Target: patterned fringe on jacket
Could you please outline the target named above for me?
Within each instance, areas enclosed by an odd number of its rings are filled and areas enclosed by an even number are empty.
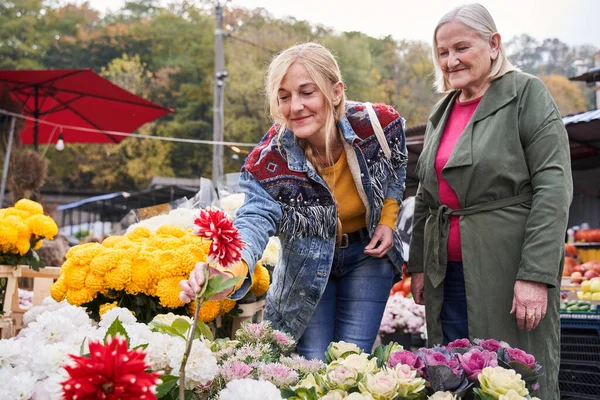
[[[387,179],[398,180],[396,170],[402,166],[407,164],[407,156],[400,152],[403,150],[400,145],[400,141],[395,141],[394,145],[391,146],[391,159],[389,159],[383,155],[381,155],[380,160],[369,167],[374,199],[373,210],[379,210],[382,208],[385,196],[383,183]]]
[[[290,235],[303,237],[310,236],[318,236],[324,238],[331,238],[336,235],[337,223],[337,211],[335,206],[319,206],[293,207],[286,204],[281,204],[283,213],[280,225],[280,232]]]

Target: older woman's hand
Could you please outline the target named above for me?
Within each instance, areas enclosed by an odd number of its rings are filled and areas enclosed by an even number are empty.
[[[207,263],[199,262],[192,271],[188,280],[181,280],[179,286],[182,291],[179,294],[179,299],[185,303],[191,302],[195,297],[200,292],[205,281],[205,271],[208,267],[209,278],[216,275],[220,275],[227,279],[233,277],[233,274],[229,271],[223,271],[207,265]],[[213,295],[209,300],[221,300],[228,297],[235,290],[232,288],[226,288],[223,292]]]
[[[393,245],[393,232],[391,228],[386,225],[381,224],[377,226],[369,243],[365,248],[364,253],[374,257],[379,258],[383,257],[387,252]]]
[[[415,303],[421,305],[425,305],[424,286],[424,273],[411,273],[411,292]]]
[[[547,285],[544,283],[530,281],[516,280],[514,287],[513,305],[510,314],[516,314],[517,322],[520,329],[526,329],[530,331],[536,328],[541,320],[545,317],[547,309]]]

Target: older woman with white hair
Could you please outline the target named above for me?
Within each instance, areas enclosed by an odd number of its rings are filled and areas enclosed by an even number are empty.
[[[559,292],[563,260],[564,239],[572,193],[568,138],[559,111],[544,84],[533,76],[518,71],[507,59],[501,37],[489,12],[478,3],[458,7],[443,16],[434,30],[433,51],[437,90],[447,94],[433,109],[427,124],[424,147],[416,168],[420,183],[416,197],[408,270],[412,275],[412,292],[416,302],[426,305],[428,334],[432,344],[463,338],[496,338],[532,354],[545,370],[538,396],[544,399],[558,399],[559,339]]]

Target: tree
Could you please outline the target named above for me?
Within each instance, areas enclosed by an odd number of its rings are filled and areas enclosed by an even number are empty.
[[[580,87],[575,83],[570,81],[564,76],[553,74],[555,75],[543,75],[539,77],[546,85],[563,116],[586,111],[586,99]]]

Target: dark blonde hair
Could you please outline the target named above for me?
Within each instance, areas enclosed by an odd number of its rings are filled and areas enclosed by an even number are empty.
[[[326,158],[331,159],[331,152],[329,146],[337,133],[336,124],[343,114],[345,109],[345,95],[343,91],[337,107],[333,101],[334,87],[337,83],[342,81],[341,73],[337,61],[331,52],[320,44],[309,42],[290,47],[274,57],[267,70],[265,80],[265,90],[269,106],[270,114],[274,122],[280,124],[280,136],[286,130],[287,122],[279,110],[278,93],[281,83],[293,63],[300,63],[305,67],[314,82],[326,98],[327,118],[325,126],[327,138],[326,143]],[[307,158],[319,172],[319,167],[316,162],[311,148],[305,140],[298,140],[304,150]]]
[[[495,23],[491,15],[485,7],[477,3],[473,3],[456,7],[442,17],[436,25],[433,36],[433,41],[432,54],[434,62],[435,78],[434,87],[441,93],[450,91],[451,87],[445,78],[442,70],[439,64],[439,57],[437,49],[437,33],[440,27],[449,22],[456,21],[462,23],[476,32],[481,37],[487,41],[497,30]],[[491,69],[488,77],[491,82],[509,72],[517,69],[508,59],[503,45],[501,43],[498,55],[495,60],[492,60]]]

